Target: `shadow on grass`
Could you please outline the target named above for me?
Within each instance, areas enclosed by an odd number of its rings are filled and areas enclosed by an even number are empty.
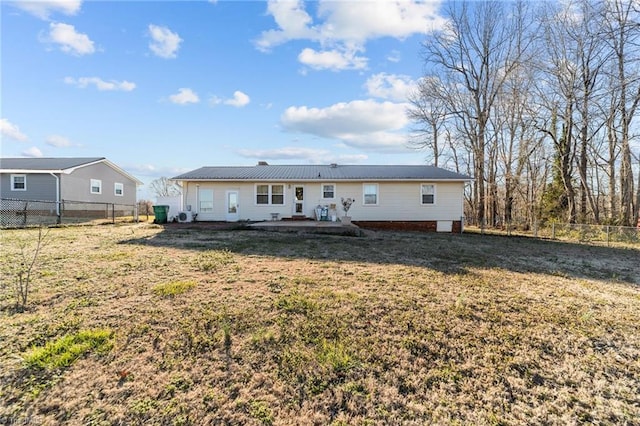
[[[470,234],[450,234],[415,232],[366,231],[364,237],[357,237],[317,234],[306,232],[274,232],[250,230],[237,225],[222,224],[193,227],[169,225],[153,237],[124,240],[121,244],[146,245],[198,251],[213,250],[225,250],[244,255],[325,261],[389,264],[429,268],[447,274],[470,274],[475,269],[500,269],[522,273],[535,273],[572,278],[587,278],[640,284],[640,248],[613,248],[522,237]]]

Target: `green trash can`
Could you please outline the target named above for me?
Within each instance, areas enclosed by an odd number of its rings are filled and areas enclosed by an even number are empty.
[[[166,205],[154,205],[153,207],[155,219],[154,218],[154,223],[159,224],[166,224],[168,220],[168,213],[170,206]]]

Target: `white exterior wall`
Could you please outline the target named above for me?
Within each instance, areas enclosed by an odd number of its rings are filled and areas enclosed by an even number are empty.
[[[185,209],[191,204],[193,213],[198,213],[197,221],[227,221],[226,202],[227,191],[232,190],[238,191],[239,196],[238,219],[254,221],[271,220],[272,213],[278,213],[280,218],[288,218],[294,216],[294,187],[304,186],[304,215],[313,218],[316,206],[336,204],[337,217],[344,216],[341,206],[341,197],[356,199],[348,214],[355,221],[404,221],[459,220],[463,213],[463,202],[464,182],[419,181],[411,182],[295,182],[260,182],[260,184],[284,184],[284,205],[257,205],[256,200],[256,182],[190,182],[184,181],[183,204]],[[213,189],[214,203],[213,213],[208,214],[200,212],[198,204],[198,189]],[[363,187],[364,183],[378,183],[378,205],[363,205]],[[422,205],[421,200],[421,184],[435,184],[435,203],[431,205]],[[322,199],[322,185],[328,183],[335,184],[335,199]]]
[[[337,188],[339,205],[340,196],[351,197],[356,200],[349,211],[349,216],[356,221],[416,221],[439,220],[459,220],[463,213],[463,200],[464,182],[441,182],[426,181],[422,182],[365,182],[378,185],[378,205],[364,205],[363,183],[341,183]],[[421,184],[435,184],[435,203],[431,205],[422,205],[421,200]],[[344,214],[340,208],[340,215]]]

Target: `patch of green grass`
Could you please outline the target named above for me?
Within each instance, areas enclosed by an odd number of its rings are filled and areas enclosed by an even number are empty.
[[[194,261],[194,265],[198,271],[204,272],[215,271],[227,265],[235,263],[235,261],[233,253],[227,249],[221,250],[210,250],[199,254]]]
[[[24,358],[26,365],[31,368],[46,369],[64,368],[69,366],[74,363],[77,359],[89,352],[106,353],[113,347],[112,337],[114,333],[108,329],[97,329],[93,330],[81,330],[74,334],[66,335],[54,341],[47,342],[43,347],[34,347]]]
[[[164,297],[173,297],[180,294],[184,293],[197,285],[196,281],[175,281],[156,285],[152,290],[155,294]]]
[[[356,361],[342,342],[330,342],[323,340],[318,352],[318,360],[321,365],[324,365],[329,368],[332,372],[339,373],[343,373],[356,366]]]
[[[261,401],[252,401],[249,407],[250,415],[265,425],[269,425],[273,424],[274,416],[272,411],[269,406],[265,402]]]
[[[315,301],[297,292],[291,292],[293,293],[281,297],[275,302],[276,307],[290,314],[302,314],[307,315],[312,312],[316,311],[318,307]]]

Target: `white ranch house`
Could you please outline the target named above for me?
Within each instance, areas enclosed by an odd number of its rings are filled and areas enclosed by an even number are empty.
[[[236,166],[203,167],[171,178],[180,183],[183,189],[182,198],[183,209],[200,221],[253,221],[309,219],[338,220],[343,216],[341,198],[352,198],[354,202],[348,213],[352,222],[363,227],[386,228],[407,228],[449,232],[459,232],[462,226],[464,191],[465,184],[471,181],[470,177],[433,166],[417,165],[269,165],[264,161],[255,166]]]

